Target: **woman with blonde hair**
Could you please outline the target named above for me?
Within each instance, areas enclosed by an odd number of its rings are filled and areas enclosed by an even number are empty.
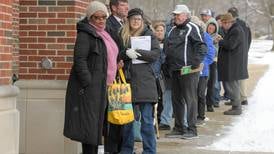
[[[143,12],[140,8],[136,8],[129,11],[127,18],[128,20],[122,29],[120,33],[122,40],[124,48],[125,49],[121,56],[124,61],[125,65],[126,72],[130,72],[127,80],[129,80],[131,85],[132,91],[132,98],[134,109],[138,108],[141,113],[141,133],[143,145],[143,153],[156,154],[156,140],[154,127],[153,122],[153,105],[157,102],[158,98],[157,90],[156,81],[153,71],[150,64],[158,59],[160,55],[160,51],[159,42],[153,34],[152,30],[148,28],[148,26],[144,23]],[[123,134],[123,138],[121,150],[120,154],[128,154],[133,153],[134,145],[134,135],[133,124],[131,123],[124,126]],[[146,38],[148,42],[145,42],[147,49],[138,49],[138,45],[136,45],[134,39],[142,39]]]

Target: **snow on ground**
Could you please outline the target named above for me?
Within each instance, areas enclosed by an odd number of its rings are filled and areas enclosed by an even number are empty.
[[[272,46],[272,41],[262,40],[256,40],[252,42],[251,48],[249,54],[249,62],[259,64],[269,64],[269,69],[265,75],[261,78],[256,87],[251,98],[249,98],[249,105],[245,108],[244,112],[241,116],[237,117],[230,127],[230,132],[226,132],[227,135],[223,138],[217,141],[207,148],[209,149],[230,151],[242,151],[265,152],[274,152],[274,87],[274,53],[269,52]]]

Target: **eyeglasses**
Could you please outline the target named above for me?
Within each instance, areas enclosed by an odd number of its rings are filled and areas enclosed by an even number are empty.
[[[107,18],[106,14],[105,16],[93,16],[91,17],[95,20],[106,20]]]
[[[130,18],[130,20],[135,21],[142,21],[142,18],[136,18],[132,17],[134,18]]]

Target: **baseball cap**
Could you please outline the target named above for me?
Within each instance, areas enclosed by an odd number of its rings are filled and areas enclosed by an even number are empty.
[[[212,15],[212,13],[210,9],[203,9],[200,14],[201,15],[213,16]]]
[[[190,12],[189,8],[185,5],[177,5],[176,4],[175,9],[172,13],[177,14],[185,13],[190,14]]]

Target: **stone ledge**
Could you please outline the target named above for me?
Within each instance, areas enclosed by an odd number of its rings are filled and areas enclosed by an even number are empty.
[[[66,89],[67,85],[67,81],[65,80],[20,80],[15,83],[16,86],[20,87],[20,89],[50,89],[62,90]]]
[[[19,88],[15,86],[11,85],[3,85],[5,86],[0,86],[0,98],[9,97],[16,97],[19,93]]]

